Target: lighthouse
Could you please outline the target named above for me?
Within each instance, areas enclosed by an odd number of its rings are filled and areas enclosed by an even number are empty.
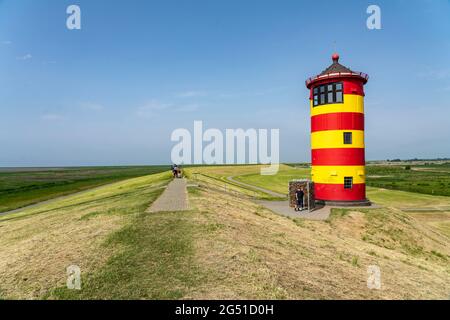
[[[370,205],[366,197],[365,174],[364,112],[364,86],[368,80],[368,75],[360,72],[355,72],[340,64],[338,54],[332,54],[332,63],[328,68],[318,75],[310,78],[306,81],[306,85],[310,92],[311,132],[312,164],[311,174],[314,185],[314,192],[316,200],[327,204],[348,205]]]

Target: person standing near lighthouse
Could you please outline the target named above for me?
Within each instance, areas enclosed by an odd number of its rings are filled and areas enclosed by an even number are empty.
[[[296,202],[295,211],[302,211],[304,208],[304,198],[305,194],[303,190],[303,188],[297,188],[296,193],[295,191]]]

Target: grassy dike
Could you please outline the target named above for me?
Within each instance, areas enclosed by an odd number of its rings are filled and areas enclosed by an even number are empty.
[[[367,165],[367,186],[375,188],[380,188],[398,191],[416,192],[419,195],[442,196],[450,196],[450,165],[434,166],[418,165],[414,166],[397,166]],[[265,188],[280,193],[287,193],[287,186],[290,180],[297,179],[310,179],[310,169],[301,167],[296,168],[286,165],[280,165],[280,170],[276,175],[268,176],[263,176],[254,170],[246,169],[242,174],[234,178],[238,181]],[[222,168],[220,172],[229,174],[226,168]],[[408,171],[404,168],[409,167]],[[199,169],[203,171],[208,169]]]
[[[188,187],[191,211],[146,214],[145,209],[163,192],[163,188],[170,180],[170,173],[162,173],[120,182],[52,203],[43,205],[0,218],[0,298],[43,299],[419,299],[447,299],[450,288],[449,275],[449,236],[437,224],[447,221],[445,197],[424,196],[414,201],[416,194],[373,188],[368,195],[384,205],[379,209],[348,209],[334,210],[328,221],[308,221],[299,217],[295,219],[277,215],[251,200],[244,190],[240,193],[225,191],[216,185],[216,179],[202,181],[198,187]],[[74,291],[65,289],[66,268],[71,265],[80,266],[82,273],[82,291]],[[377,265],[382,273],[382,290],[367,289],[367,267]],[[221,167],[213,172],[223,177],[245,175],[257,172],[258,167]],[[439,198],[439,212],[411,212],[402,207],[415,208],[426,200],[435,206]]]
[[[0,212],[5,212],[55,198],[72,194],[97,187],[124,180],[147,175],[159,173],[169,170],[169,166],[130,166],[126,167],[102,167],[58,168],[0,168]]]
[[[187,288],[194,285],[201,276],[192,259],[194,249],[192,236],[196,229],[194,222],[195,212],[146,214],[145,210],[162,192],[164,187],[170,180],[170,173],[162,173],[128,180],[49,204],[26,210],[0,218],[0,241],[3,245],[0,249],[0,290],[2,299],[170,299],[183,297]],[[66,269],[70,265],[78,265],[82,272],[82,291],[67,290],[65,284],[67,278]]]
[[[150,215],[142,213],[133,218],[130,224],[110,236],[105,243],[105,246],[114,248],[117,253],[112,256],[103,267],[83,278],[83,287],[81,291],[68,290],[65,286],[58,288],[51,292],[48,298],[66,299],[181,299],[201,278],[201,272],[193,260],[194,249],[193,242],[193,237],[196,227],[193,223],[193,212],[183,213],[165,212]]]

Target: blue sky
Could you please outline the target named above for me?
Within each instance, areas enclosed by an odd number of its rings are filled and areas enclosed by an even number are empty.
[[[309,122],[308,93],[304,83],[305,79],[322,71],[331,63],[330,55],[336,50],[340,53],[341,63],[355,70],[368,73],[371,78],[366,88],[366,142],[368,159],[450,157],[450,1],[264,1],[248,0],[130,1],[0,0],[0,166],[58,166],[81,165],[157,164],[170,162],[171,132],[177,128],[192,129],[194,120],[203,120],[205,128],[280,128],[281,161],[309,161]],[[72,4],[80,5],[82,13],[82,30],[67,30],[66,25],[66,8]],[[382,15],[382,30],[368,30],[366,8],[371,4],[380,5]]]

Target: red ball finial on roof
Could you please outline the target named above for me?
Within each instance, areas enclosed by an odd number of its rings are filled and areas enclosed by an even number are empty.
[[[340,58],[338,53],[334,53],[332,56],[333,63],[334,62],[338,62],[339,61],[339,57]]]

